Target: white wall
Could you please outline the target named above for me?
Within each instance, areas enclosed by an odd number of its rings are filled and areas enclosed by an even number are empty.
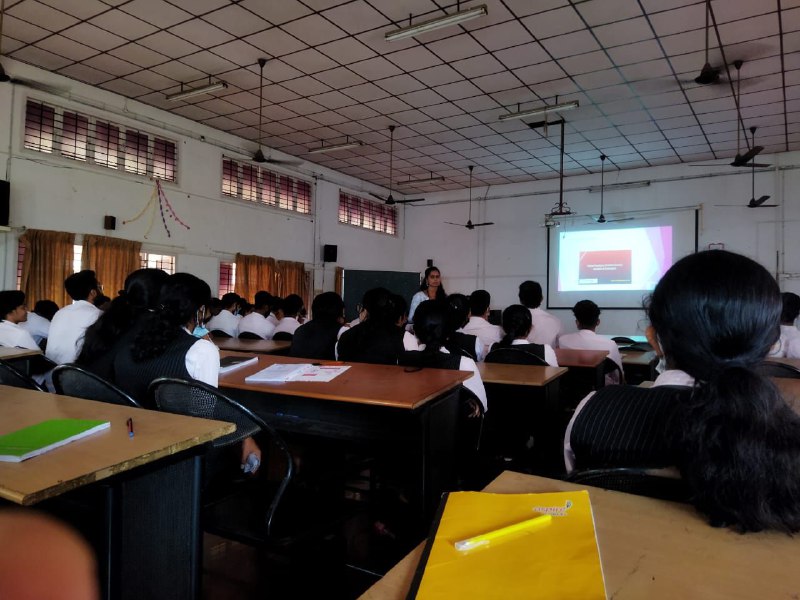
[[[447,291],[468,293],[477,288],[487,289],[492,295],[494,308],[502,308],[517,301],[517,285],[530,278],[546,284],[547,229],[541,226],[545,216],[558,200],[558,179],[530,183],[491,187],[488,201],[473,203],[473,221],[494,221],[495,225],[471,231],[443,223],[447,221],[465,223],[467,215],[467,193],[463,191],[427,195],[427,202],[408,209],[406,220],[407,237],[404,269],[421,271],[430,257],[441,270]],[[759,157],[759,162],[772,163],[777,169],[756,174],[756,197],[768,193],[779,208],[748,209],[745,205],[751,197],[749,170],[730,167],[705,169],[679,165],[606,173],[605,183],[651,180],[650,187],[605,192],[605,215],[621,211],[701,205],[699,248],[704,249],[711,243],[723,243],[726,249],[747,255],[757,260],[778,277],[782,290],[800,292],[800,248],[797,242],[800,231],[800,206],[794,192],[800,188],[800,153],[786,153]],[[587,187],[601,183],[598,175],[572,177],[565,179],[565,200],[572,210],[584,215],[598,214],[600,194],[589,194]],[[641,310],[606,310],[601,317],[601,333],[640,333],[645,321]],[[555,311],[569,330],[575,329],[570,311]],[[486,192],[485,188],[475,188],[472,198],[482,198]],[[717,204],[735,205],[721,208]]]
[[[313,215],[303,216],[221,196],[221,163],[225,145],[246,155],[254,153],[254,144],[155,108],[15,62],[15,76],[62,87],[66,92],[54,95],[7,84],[0,85],[0,177],[11,181],[11,232],[0,234],[0,277],[5,290],[16,285],[16,243],[22,227],[105,235],[142,241],[144,250],[177,255],[177,269],[195,273],[217,290],[219,260],[231,260],[236,252],[300,261],[314,271],[314,288],[322,288],[321,244],[339,245],[339,265],[346,268],[400,270],[404,246],[401,208],[399,236],[390,236],[338,224],[337,211],[340,185],[354,191],[383,191],[363,182],[307,162],[296,169],[277,169],[313,182]],[[149,234],[150,212],[134,222],[122,223],[135,217],[149,201],[155,184],[145,178],[28,150],[23,147],[25,104],[28,96],[178,141],[178,183],[163,183],[164,192],[178,215],[191,229],[187,230],[168,218],[169,237],[157,213]],[[103,215],[117,216],[117,230],[112,232],[103,231]],[[333,265],[327,265],[324,289],[334,289]]]

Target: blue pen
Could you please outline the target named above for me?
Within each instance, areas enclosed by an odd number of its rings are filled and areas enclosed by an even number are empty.
[[[128,418],[127,422],[128,434],[131,439],[134,437],[134,433],[133,422],[132,418]]]

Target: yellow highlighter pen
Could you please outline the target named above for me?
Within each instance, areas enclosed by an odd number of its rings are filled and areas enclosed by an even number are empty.
[[[498,529],[463,540],[454,543],[455,549],[462,552],[466,552],[480,548],[484,548],[496,543],[500,543],[509,539],[518,537],[518,534],[535,532],[549,525],[552,521],[552,515],[545,514]]]

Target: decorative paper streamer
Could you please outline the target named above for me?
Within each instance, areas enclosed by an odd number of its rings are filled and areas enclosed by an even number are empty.
[[[137,221],[150,209],[150,217],[148,226],[144,236],[145,239],[149,239],[149,235],[152,229],[155,217],[155,212],[156,198],[158,201],[158,207],[162,222],[168,237],[171,237],[171,232],[168,226],[166,218],[168,216],[189,231],[190,227],[180,219],[167,198],[160,183],[160,180],[156,179],[156,184],[148,201],[142,209],[137,215],[130,219],[123,221],[123,225]],[[166,204],[166,215],[164,208]]]

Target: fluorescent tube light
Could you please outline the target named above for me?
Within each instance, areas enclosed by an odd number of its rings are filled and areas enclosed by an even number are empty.
[[[604,186],[590,186],[588,189],[589,193],[600,193],[602,188],[606,191],[623,190],[649,187],[651,182],[648,180],[642,180],[644,181],[627,182],[608,184]]]
[[[578,100],[565,103],[541,107],[517,112],[504,114],[499,117],[500,121],[538,116],[574,109],[580,106]]]
[[[446,179],[442,176],[434,176],[432,172],[429,177],[425,177],[415,178],[413,179],[409,177],[409,179],[395,182],[398,185],[410,185],[422,183],[441,182]]]
[[[486,5],[480,5],[469,9],[435,18],[385,33],[385,41],[394,41],[412,37],[432,31],[458,24],[472,19],[488,15],[488,10]]]
[[[330,145],[326,146],[323,141],[321,146],[317,148],[307,150],[308,154],[322,153],[326,153],[363,146],[363,141],[354,140],[352,141],[348,141],[344,143],[335,145]]]
[[[222,81],[219,81],[197,88],[182,90],[179,92],[167,95],[166,96],[166,101],[178,101],[187,99],[196,96],[227,88],[228,86],[226,82]]]

